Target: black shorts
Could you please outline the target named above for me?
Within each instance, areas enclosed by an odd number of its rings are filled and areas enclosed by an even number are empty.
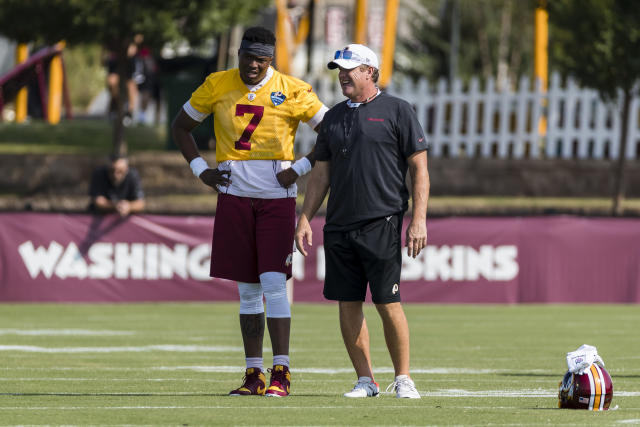
[[[324,231],[324,246],[326,270],[324,289],[325,299],[343,301],[365,301],[368,282],[373,302],[377,304],[400,302],[399,286],[402,262],[401,242],[402,216],[398,214],[374,220],[362,226],[356,230],[345,232]]]

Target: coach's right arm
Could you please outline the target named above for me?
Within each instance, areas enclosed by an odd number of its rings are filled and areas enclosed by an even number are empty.
[[[305,248],[305,242],[312,247],[312,230],[310,224],[311,220],[321,205],[330,187],[330,161],[317,161],[312,171],[306,188],[302,212],[299,218],[295,234],[295,242],[298,249],[306,257],[308,254]]]

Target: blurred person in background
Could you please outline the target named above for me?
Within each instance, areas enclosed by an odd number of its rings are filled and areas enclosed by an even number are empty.
[[[115,212],[124,217],[135,213],[139,213],[143,211],[145,207],[144,195],[139,174],[135,168],[129,167],[128,159],[126,157],[113,155],[111,156],[109,165],[97,167],[92,174],[89,190],[89,194],[91,199],[90,203],[89,210],[95,213],[111,213]]]
[[[289,348],[291,313],[286,291],[286,280],[290,277],[295,223],[296,179],[311,170],[314,161],[313,152],[291,164],[294,159],[294,139],[299,122],[304,122],[314,129],[319,126],[327,109],[307,83],[280,73],[271,67],[275,48],[275,37],[270,30],[260,27],[251,27],[244,33],[238,53],[239,67],[211,74],[184,105],[172,123],[173,137],[197,177],[205,184],[219,191],[212,242],[211,276],[236,281],[240,299],[239,320],[244,345],[246,369],[242,385],[228,394],[236,396],[247,395],[288,396],[290,391]],[[190,132],[210,114],[214,115],[217,168],[210,168],[201,156]],[[265,311],[263,296],[266,302],[266,324],[272,341],[273,365],[268,388],[263,370],[263,341],[265,325]]]
[[[373,302],[382,320],[386,344],[395,370],[395,379],[388,389],[394,389],[397,398],[421,398],[409,373],[409,328],[400,300],[400,281],[402,262],[402,230],[404,213],[408,208],[409,193],[405,182],[408,169],[411,175],[412,193],[412,218],[406,232],[408,255],[415,258],[427,244],[426,216],[429,182],[427,166],[427,142],[421,126],[411,105],[405,101],[382,92],[377,87],[379,64],[376,54],[365,45],[352,44],[335,53],[334,60],[328,63],[329,70],[339,68],[339,80],[343,93],[348,99],[330,109],[325,116],[315,145],[316,163],[307,185],[302,213],[299,219],[295,238],[298,249],[306,256],[305,243],[311,245],[312,233],[310,222],[330,189],[324,233],[325,272],[324,298],[339,301],[339,320],[344,343],[358,377],[355,387],[343,396],[353,398],[371,397],[379,395],[379,386],[374,380],[370,359],[369,334],[363,310],[368,284]]]
[[[133,79],[136,84],[139,97],[139,103],[135,117],[135,123],[146,124],[150,123],[150,119],[147,115],[149,106],[153,104],[153,123],[158,126],[160,113],[160,84],[158,76],[158,66],[154,55],[150,47],[143,44],[143,35],[137,35],[134,39],[137,46],[137,51],[134,57],[134,64]]]
[[[137,84],[134,78],[136,67],[136,63],[135,58],[138,52],[138,44],[134,41],[129,44],[127,51],[127,59],[125,69],[125,74],[127,77],[125,84],[126,89],[125,110],[123,121],[124,126],[130,126],[133,122],[135,110],[138,102],[139,93]],[[107,72],[106,83],[110,98],[108,113],[109,120],[116,120],[118,112],[117,100],[120,95],[120,77],[118,73],[118,66],[116,58],[116,53],[112,51],[108,51],[105,56],[104,62]]]

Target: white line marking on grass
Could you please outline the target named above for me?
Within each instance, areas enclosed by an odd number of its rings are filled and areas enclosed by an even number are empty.
[[[242,347],[220,346],[177,345],[158,345],[140,346],[136,347],[132,346],[112,347],[46,347],[18,345],[0,345],[0,351],[16,351],[40,353],[103,353],[126,352],[144,352],[155,351],[178,352],[187,352],[191,353],[198,352],[237,352],[242,351]]]
[[[457,374],[461,375],[472,374],[491,374],[503,372],[513,372],[511,371],[506,371],[486,369],[447,368],[446,368],[431,368],[427,369],[412,369],[411,374]],[[190,370],[198,372],[213,372],[222,373],[235,372],[239,369],[243,371],[244,367],[236,366],[177,366],[175,367],[159,367],[154,369],[165,370]],[[293,367],[294,372],[302,373],[328,375],[350,373],[354,372],[352,368],[303,368]],[[394,369],[391,367],[374,368],[375,374],[385,374],[394,373]]]
[[[0,377],[0,381],[7,381],[5,382],[17,381],[24,382],[33,381],[37,382],[42,381],[61,381],[65,382],[82,381],[113,382],[119,382],[123,381],[130,382],[138,382],[142,381],[153,382],[191,382],[195,381],[202,382],[211,382],[218,383],[227,382],[227,380],[212,379],[206,378],[73,378],[51,377],[44,377],[36,378],[38,377],[22,378],[8,378]]]
[[[102,406],[67,406],[63,407],[53,406],[38,406],[0,407],[3,410],[91,410],[95,409],[106,410],[138,410],[161,409],[173,410],[178,409],[206,409],[255,410],[256,406],[216,405],[208,405],[206,406]],[[511,406],[457,406],[444,404],[442,408],[453,409],[457,408],[473,410],[484,409],[504,409],[508,410],[523,409]],[[400,405],[379,405],[377,409],[389,409],[418,410],[422,411],[426,408],[421,405],[412,406]],[[362,406],[352,405],[325,405],[321,406],[313,406],[313,409],[362,409]],[[260,407],[260,410],[279,410],[283,409],[304,410],[309,410],[308,406],[302,405],[300,406],[286,406]],[[618,420],[617,423],[632,424],[640,422],[640,419],[629,419],[625,420]],[[639,408],[625,408],[629,410],[636,410]],[[549,408],[556,408],[553,404]],[[518,424],[507,424],[510,425],[520,425]]]
[[[547,389],[513,390],[475,390],[453,389],[441,389],[434,391],[420,392],[421,396],[430,397],[509,397],[557,397],[557,389]],[[635,397],[640,396],[640,392],[635,392],[619,391],[614,393],[614,397]]]
[[[540,389],[526,390],[475,390],[453,389],[442,389],[432,392],[421,392],[421,396],[434,397],[553,397],[557,397],[557,390]]]
[[[36,336],[112,336],[133,335],[135,332],[127,331],[95,330],[72,329],[0,329],[0,335]]]
[[[238,406],[234,405],[228,406],[224,405],[212,405],[208,406],[108,406],[79,406],[67,407],[45,406],[30,407],[26,406],[20,407],[0,407],[0,409],[7,410],[89,410],[93,409],[110,410],[138,410],[161,409],[175,410],[176,409],[225,409],[238,410],[243,409],[252,410],[256,410],[257,406]],[[310,408],[304,404],[300,406],[286,406],[260,407],[259,410],[280,410],[285,409],[302,410],[306,411]],[[346,405],[327,405],[323,406],[313,406],[313,409],[362,409],[362,406]],[[397,409],[395,408],[424,410],[424,407],[420,406],[388,405],[378,407],[378,409]]]

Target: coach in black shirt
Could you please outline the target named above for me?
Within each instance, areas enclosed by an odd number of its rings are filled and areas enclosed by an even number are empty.
[[[100,167],[93,172],[89,189],[89,193],[91,198],[91,202],[89,207],[90,211],[102,213],[116,212],[122,216],[126,216],[133,213],[138,213],[144,210],[145,205],[144,196],[139,175],[136,169],[129,167],[127,158],[120,156],[112,156],[109,165]]]
[[[303,209],[296,231],[296,246],[306,256],[305,243],[310,244],[312,232],[309,222],[316,212],[330,188],[324,236],[324,245],[326,268],[324,291],[325,298],[339,301],[340,323],[343,339],[359,380],[344,397],[370,397],[379,394],[379,385],[374,381],[369,353],[369,335],[362,309],[368,282],[372,299],[383,322],[386,343],[395,369],[394,389],[398,398],[421,398],[409,374],[409,328],[400,300],[399,286],[402,261],[401,234],[404,214],[408,207],[409,194],[405,181],[407,171],[411,173],[412,193],[412,218],[406,232],[407,255],[415,258],[427,244],[426,214],[429,185],[427,165],[427,142],[412,106],[405,101],[382,92],[377,87],[379,63],[376,54],[364,45],[352,44],[335,53],[334,60],[327,65],[331,69],[339,68],[339,78],[342,92],[349,99],[333,107],[325,115],[315,148],[316,164],[307,185]]]

